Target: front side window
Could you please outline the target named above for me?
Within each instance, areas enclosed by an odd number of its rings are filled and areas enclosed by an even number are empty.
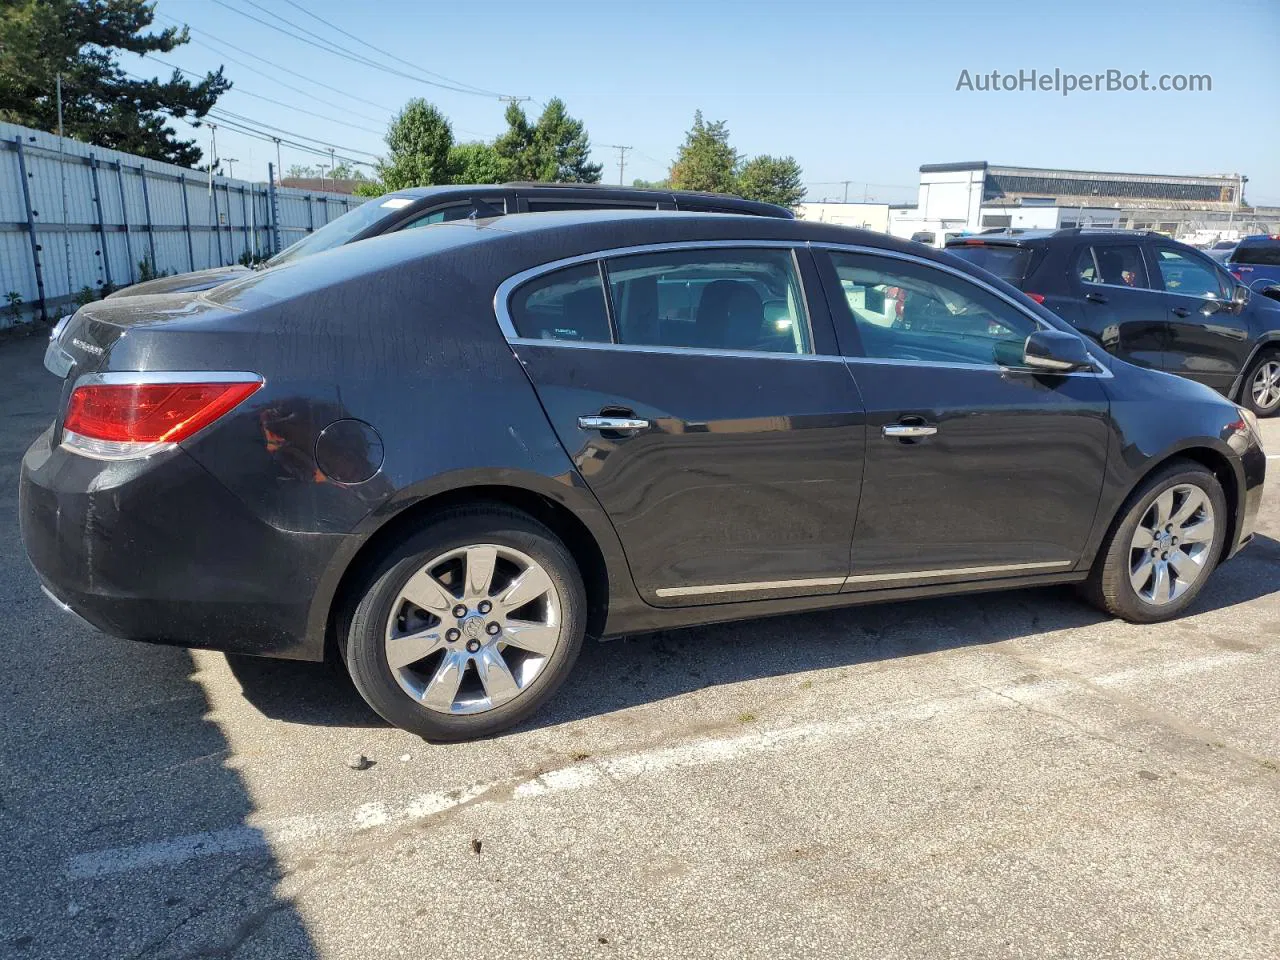
[[[399,229],[413,229],[439,223],[468,219],[476,211],[478,216],[486,216],[478,211],[476,205],[469,203],[456,204],[436,209],[403,225]],[[495,210],[494,215],[500,214],[501,210]]]
[[[830,254],[847,312],[840,321],[841,303],[836,301],[837,321],[854,324],[865,357],[926,362],[1019,365],[1022,361],[1025,338],[1037,329],[1036,322],[1000,298],[959,277],[927,265],[876,256],[834,252]]]
[[[813,349],[793,254],[785,249],[727,249],[719,250],[684,250],[609,258],[606,264],[619,343],[663,347],[762,351],[789,354],[807,354]]]
[[[558,270],[533,279],[516,290],[510,301],[510,314],[518,335],[523,338],[610,343],[611,339],[606,301],[597,262],[593,261]]]
[[[1129,287],[1137,289],[1150,289],[1150,284],[1140,246],[1136,244],[1096,244],[1082,246],[1076,255],[1074,271],[1077,278],[1084,284],[1100,284]]]
[[[1175,249],[1167,247],[1156,247],[1156,257],[1165,290],[1172,293],[1209,299],[1227,299],[1229,295],[1217,271],[1197,258]]]

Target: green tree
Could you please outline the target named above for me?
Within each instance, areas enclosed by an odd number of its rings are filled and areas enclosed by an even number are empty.
[[[670,169],[668,180],[672,188],[723,193],[734,193],[740,157],[729,143],[729,132],[725,121],[705,122],[699,109],[695,114],[692,128],[687,132],[685,141]]]
[[[633,180],[632,186],[637,188],[650,189],[669,189],[672,185],[666,180],[654,181],[650,181],[639,178]]]
[[[505,182],[511,178],[508,174],[508,165],[493,144],[480,142],[468,142],[455,145],[450,152],[449,161],[450,176],[454,184],[495,184]]]
[[[385,192],[416,186],[450,183],[450,155],[454,142],[451,124],[436,107],[420,98],[409,101],[390,123],[386,137],[388,155],[376,164],[378,178]]]
[[[334,179],[342,179],[362,181],[368,179],[367,175],[358,167],[345,161],[334,166],[328,175]]]
[[[792,156],[776,157],[761,154],[745,163],[738,174],[735,193],[747,199],[771,203],[790,208],[800,203],[806,193],[801,181],[802,169]]]
[[[284,175],[291,179],[303,179],[316,177],[319,173],[314,167],[297,164],[292,164]]]
[[[509,176],[513,179],[525,181],[595,183],[601,180],[602,165],[590,162],[590,142],[583,122],[569,115],[562,100],[554,98],[546,104],[536,123],[531,123],[522,108],[516,103],[509,104],[505,117],[509,128],[496,139],[493,146],[501,160],[505,162]]]
[[[202,118],[231,86],[220,68],[197,83],[187,82],[177,70],[168,81],[131,79],[118,64],[118,51],[140,54],[169,52],[190,40],[186,27],[169,27],[157,33],[144,32],[153,22],[154,4],[139,0],[4,0],[0,5],[0,119],[48,131],[57,130],[56,76],[62,74],[64,129],[68,135],[92,144],[192,167],[203,157],[194,140],[179,140],[167,117]]]

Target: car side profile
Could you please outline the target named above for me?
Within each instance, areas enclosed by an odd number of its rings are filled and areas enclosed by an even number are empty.
[[[1280,287],[1280,235],[1258,235],[1243,238],[1230,252],[1224,263],[1233,277],[1256,292],[1271,288]]]
[[[511,182],[499,185],[456,185],[406,188],[372,199],[325,224],[270,258],[265,266],[276,266],[347,244],[398,231],[469,218],[490,218],[509,214],[563,210],[604,209],[629,210],[676,210],[707,213],[733,213],[793,219],[794,213],[785,207],[722,194],[603,185]],[[249,274],[253,268],[232,264],[141,282],[112,293],[107,299],[205,290]]]
[[[1267,464],[1252,415],[1203,385],[1118,360],[1009,285],[945,253],[865,231],[769,217],[590,211],[447,223],[337,248],[197,294],[101,301],[82,308],[48,350],[46,365],[65,380],[56,419],[26,452],[19,485],[25,549],[51,598],[105,632],[137,640],[345,664],[361,693],[386,720],[433,740],[491,735],[529,716],[567,676],[585,638],[919,597],[1072,582],[1103,610],[1139,623],[1169,620],[1192,603],[1215,568],[1250,541]]]
[[[1152,232],[1073,229],[976,236],[948,242],[947,252],[989,270],[1041,302],[1110,353],[1136,365],[1167,371],[1208,385],[1264,418],[1280,412],[1280,302],[1252,290],[1199,250]]]

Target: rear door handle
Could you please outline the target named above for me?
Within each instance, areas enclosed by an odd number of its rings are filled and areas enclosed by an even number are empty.
[[[896,438],[918,438],[936,435],[939,429],[935,426],[922,424],[892,424],[883,426],[882,430],[885,437]]]
[[[640,418],[616,416],[593,415],[578,417],[578,426],[584,430],[594,430],[623,432],[644,430],[652,426],[649,420]]]
[[[1107,298],[1101,294],[1093,292],[1088,292],[1085,296],[1086,300],[1096,303],[1103,304],[1107,303]]]
[[[1176,316],[1182,318],[1188,317],[1192,311],[1184,307],[1176,307],[1172,309],[1172,313]]]

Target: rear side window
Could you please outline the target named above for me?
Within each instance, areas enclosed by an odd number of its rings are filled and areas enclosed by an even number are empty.
[[[606,264],[620,343],[663,347],[761,351],[789,354],[811,353],[807,318],[792,252],[781,249],[686,250],[612,258]]]
[[[1263,266],[1280,266],[1280,241],[1268,244],[1251,244],[1238,246],[1228,259],[1230,263],[1237,264]]]
[[[1083,246],[1078,252],[1073,270],[1076,277],[1084,284],[1101,284],[1146,289],[1151,287],[1140,246],[1136,244],[1104,244]]]
[[[520,287],[510,299],[510,314],[518,335],[525,338],[609,343],[611,339],[606,302],[597,263],[593,261],[545,274]]]
[[[977,243],[962,242],[961,244],[947,246],[946,251],[977,266],[1014,285],[1018,285],[1029,275],[1033,252],[1031,248],[1005,245],[992,245]]]
[[[1226,299],[1228,294],[1222,279],[1214,268],[1196,257],[1175,249],[1166,247],[1156,247],[1157,262],[1166,292],[1210,299]]]

